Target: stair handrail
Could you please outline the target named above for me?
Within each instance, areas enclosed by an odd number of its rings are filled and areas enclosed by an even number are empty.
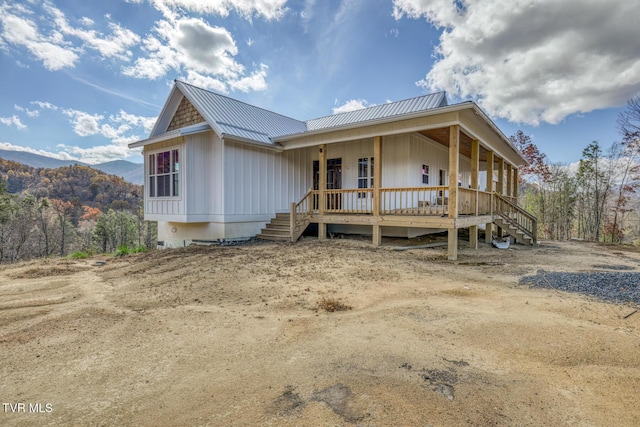
[[[494,214],[497,214],[506,220],[532,239],[534,244],[537,243],[537,237],[538,219],[533,215],[499,193],[494,192]],[[515,224],[509,214],[516,213]],[[504,209],[504,206],[510,209]]]
[[[310,188],[304,196],[297,203],[292,202],[290,206],[290,241],[295,243],[309,223],[309,216],[313,210],[313,195],[318,192]]]

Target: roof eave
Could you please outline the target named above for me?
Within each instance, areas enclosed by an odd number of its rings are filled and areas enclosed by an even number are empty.
[[[502,131],[486,114],[475,102],[473,104],[475,112],[482,116],[482,117],[491,127],[506,143],[516,154],[516,155],[522,159],[525,165],[528,165],[529,163],[522,153],[515,147],[509,139]]]
[[[451,105],[443,107],[434,108],[429,110],[382,118],[352,123],[345,125],[302,132],[300,133],[285,135],[273,137],[274,142],[283,142],[295,139],[304,136],[311,136],[336,131],[353,129],[360,127],[388,123],[396,121],[422,117],[466,109],[471,108],[475,103],[468,101],[463,103]]]
[[[193,125],[183,128],[174,130],[149,138],[131,143],[128,145],[129,149],[143,147],[149,145],[192,134],[207,132],[213,129],[206,123],[201,123],[199,124]]]
[[[222,134],[221,139],[259,147],[260,148],[264,148],[279,152],[284,151],[284,147],[278,144],[271,144],[245,138],[229,134]]]

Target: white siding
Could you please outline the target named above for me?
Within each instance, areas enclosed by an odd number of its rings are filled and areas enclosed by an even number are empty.
[[[278,212],[288,211],[290,203],[299,200],[312,185],[312,168],[311,149],[305,149],[280,152],[254,147],[244,144],[227,141],[224,147],[224,216],[246,216],[265,215],[269,217]],[[233,220],[242,221],[241,217]]]
[[[165,150],[180,149],[179,155],[184,157],[184,145],[180,138],[163,142],[144,149],[144,154],[145,198],[145,218],[154,220],[156,215],[184,215],[186,210],[185,205],[185,200],[184,196],[186,187],[184,180],[184,170],[180,171],[180,197],[158,198],[153,198],[149,197],[149,172],[148,155],[154,153]],[[181,160],[182,164],[185,161]]]

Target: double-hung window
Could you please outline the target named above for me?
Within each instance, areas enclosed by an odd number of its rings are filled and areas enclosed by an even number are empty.
[[[422,176],[422,184],[430,185],[429,184],[429,165],[427,164],[422,164],[422,168],[421,172]]]
[[[363,157],[358,159],[358,188],[362,189],[373,188],[374,157]],[[368,193],[362,192],[363,193],[358,193],[358,197],[362,198],[367,196]]]
[[[179,196],[179,149],[169,150],[148,155],[149,167],[149,197],[175,197]]]

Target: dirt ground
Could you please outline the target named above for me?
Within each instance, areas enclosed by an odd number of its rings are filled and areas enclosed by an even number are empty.
[[[0,425],[7,426],[243,426],[345,426],[490,426],[639,426],[640,418],[640,312],[625,318],[636,306],[601,302],[587,296],[518,285],[519,279],[540,270],[582,272],[606,265],[638,269],[640,253],[579,242],[545,242],[538,248],[513,247],[503,251],[484,246],[477,251],[461,249],[458,261],[446,261],[445,248],[394,250],[388,245],[374,249],[367,240],[336,239],[323,242],[307,237],[295,245],[266,243],[234,247],[201,247],[161,251],[118,258],[96,257],[83,260],[48,259],[0,267]],[[328,312],[317,306],[322,301],[351,305],[351,310]]]

